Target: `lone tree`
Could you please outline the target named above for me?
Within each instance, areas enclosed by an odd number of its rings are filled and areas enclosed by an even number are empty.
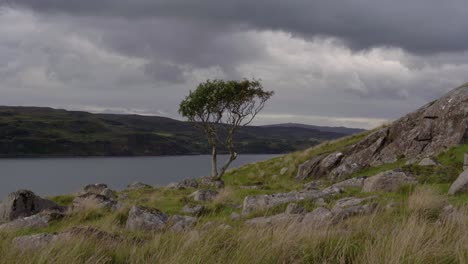
[[[213,180],[219,180],[233,161],[237,158],[234,141],[234,137],[239,128],[250,124],[255,117],[263,108],[266,101],[275,93],[271,91],[265,91],[259,80],[252,80],[244,79],[240,81],[206,80],[206,82],[199,84],[195,91],[190,91],[190,93],[180,104],[179,113],[203,131],[212,149],[212,163],[211,176]],[[229,151],[229,158],[218,172],[217,160],[218,147],[223,146]]]

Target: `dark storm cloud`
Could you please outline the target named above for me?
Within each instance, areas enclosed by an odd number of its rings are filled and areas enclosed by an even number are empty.
[[[189,23],[204,23],[218,26],[225,25],[245,25],[255,29],[285,30],[309,37],[324,35],[343,38],[354,49],[364,49],[375,46],[394,46],[418,53],[427,53],[468,50],[468,34],[466,34],[468,26],[468,2],[464,0],[396,0],[390,1],[368,0],[288,0],[259,0],[255,1],[247,0],[228,1],[210,0],[199,1],[183,0],[88,0],[74,1],[52,0],[9,0],[11,4],[27,7],[42,12],[61,12],[74,15],[123,17],[129,19],[143,19],[161,17],[183,20]]]

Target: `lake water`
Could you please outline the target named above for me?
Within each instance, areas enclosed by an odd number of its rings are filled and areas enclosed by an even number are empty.
[[[19,189],[28,189],[40,195],[52,195],[72,193],[78,191],[85,185],[95,183],[105,183],[113,189],[120,190],[125,188],[128,184],[137,181],[153,185],[164,185],[187,178],[194,178],[209,175],[210,169],[210,156],[205,155],[197,156],[177,156],[155,157],[121,157],[87,158],[56,158],[34,159],[0,159],[0,200],[10,193]],[[231,167],[237,167],[245,164],[268,159],[278,155],[240,155]],[[227,156],[220,155],[219,160],[223,161]]]

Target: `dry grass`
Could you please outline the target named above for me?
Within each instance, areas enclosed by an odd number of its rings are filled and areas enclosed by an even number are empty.
[[[416,190],[400,208],[388,210],[382,209],[374,214],[354,217],[340,224],[328,228],[314,229],[302,226],[297,226],[270,228],[251,228],[241,225],[230,230],[223,230],[215,228],[207,229],[200,226],[186,233],[174,233],[170,232],[146,234],[128,232],[122,229],[116,228],[111,216],[104,217],[101,221],[93,224],[107,230],[112,230],[126,238],[123,242],[105,242],[90,238],[80,238],[51,245],[39,250],[24,250],[13,247],[11,241],[16,234],[8,233],[0,233],[0,263],[179,263],[370,263],[468,263],[468,206],[458,208],[457,217],[441,222],[432,217],[427,217],[427,212],[437,209],[446,204],[445,197],[425,186]],[[143,239],[143,243],[136,243],[132,240],[135,236]],[[225,193],[228,198],[229,188]]]

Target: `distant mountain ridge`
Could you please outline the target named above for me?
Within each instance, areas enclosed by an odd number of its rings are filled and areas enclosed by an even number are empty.
[[[209,148],[203,134],[189,123],[159,116],[121,115],[117,114],[96,114],[80,111],[71,111],[42,107],[22,107],[0,106],[0,157],[82,156],[146,156],[208,154]],[[265,154],[284,153],[307,148],[326,140],[335,139],[349,134],[298,126],[296,127],[274,126],[251,126],[241,128],[235,140],[239,153]]]
[[[298,127],[302,128],[313,129],[325,132],[329,132],[345,134],[348,135],[361,133],[366,131],[365,129],[355,128],[351,128],[340,126],[341,127],[320,126],[303,124],[295,123],[282,123],[280,124],[266,125],[263,127],[291,127],[298,128]]]

